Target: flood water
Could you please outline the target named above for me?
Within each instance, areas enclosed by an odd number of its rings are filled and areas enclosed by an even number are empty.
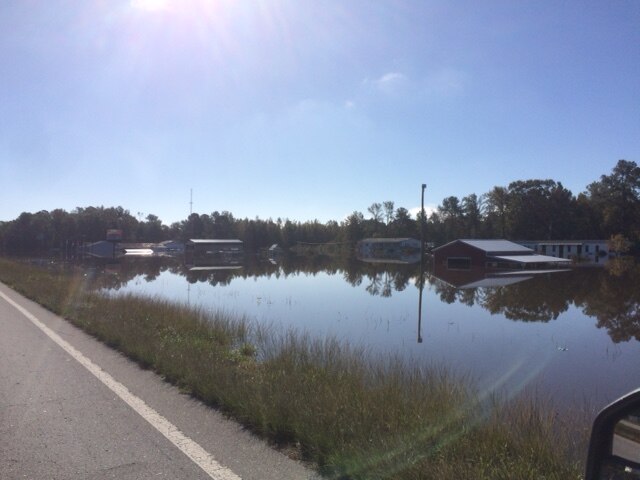
[[[276,331],[291,328],[317,336],[332,335],[352,344],[365,346],[372,354],[394,354],[428,365],[442,365],[473,377],[481,391],[511,396],[530,386],[559,406],[585,403],[597,408],[640,385],[640,265],[631,261],[611,262],[605,267],[578,267],[563,272],[497,275],[479,271],[434,271],[427,263],[422,276],[420,264],[373,263],[356,259],[338,259],[320,256],[297,258],[284,257],[276,260],[247,256],[231,265],[186,266],[181,259],[127,259],[93,268],[101,273],[102,285],[111,292],[141,294],[245,316],[253,321],[269,325]]]

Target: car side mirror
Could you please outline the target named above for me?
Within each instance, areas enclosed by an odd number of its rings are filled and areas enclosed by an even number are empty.
[[[593,424],[589,448],[585,480],[640,480],[640,389],[637,389],[604,408],[597,416]]]

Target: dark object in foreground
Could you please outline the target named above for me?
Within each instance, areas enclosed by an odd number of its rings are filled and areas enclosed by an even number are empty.
[[[585,480],[640,480],[640,388],[619,399],[605,408],[599,413],[594,422],[590,441]]]

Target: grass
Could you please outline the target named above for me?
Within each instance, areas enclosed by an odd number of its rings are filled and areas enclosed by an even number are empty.
[[[0,280],[122,352],[208,404],[221,409],[258,434],[285,449],[290,455],[313,462],[328,479],[581,479],[587,432],[583,422],[559,418],[553,408],[539,401],[539,395],[531,393],[511,401],[480,401],[470,381],[435,365],[428,368],[390,357],[374,357],[335,338],[315,339],[291,331],[280,333],[257,328],[245,319],[134,296],[109,296],[93,291],[90,278],[73,269],[65,271],[0,259]]]

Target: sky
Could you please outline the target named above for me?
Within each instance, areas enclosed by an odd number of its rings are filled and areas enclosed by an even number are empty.
[[[421,184],[426,182],[425,203],[431,209],[450,196],[480,195],[516,180],[552,178],[577,195],[603,174],[609,174],[619,159],[640,162],[640,0],[629,0],[133,0],[1,0],[0,5],[0,221],[12,220],[24,212],[94,206],[121,206],[140,218],[153,213],[167,224],[187,218],[190,212],[230,211],[237,218],[340,221],[354,211],[366,212],[371,203],[390,200],[410,210],[420,206]]]

